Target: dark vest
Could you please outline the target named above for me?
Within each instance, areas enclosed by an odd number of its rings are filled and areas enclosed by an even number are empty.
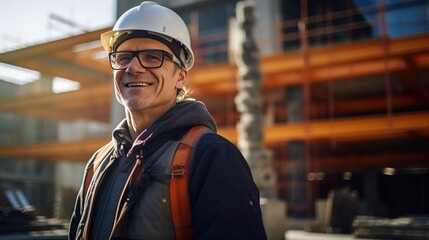
[[[169,141],[162,146],[149,156],[140,156],[143,169],[141,176],[135,176],[137,171],[134,171],[134,176],[129,176],[134,179],[128,188],[124,191],[121,203],[121,209],[117,209],[119,218],[113,232],[113,238],[158,239],[174,239],[175,237],[173,224],[171,215],[169,198],[169,187],[170,167],[173,155],[179,143],[178,141]],[[105,172],[107,168],[111,166],[109,163],[110,157],[109,155],[97,170],[88,190],[88,194],[92,194],[96,190],[95,183]],[[92,197],[85,198],[85,207],[79,228],[78,233],[83,231],[84,223],[87,215],[89,204],[87,201],[91,201]],[[138,149],[128,157],[135,158],[137,154],[140,155]]]

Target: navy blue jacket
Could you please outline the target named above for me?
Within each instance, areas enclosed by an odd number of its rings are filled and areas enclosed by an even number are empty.
[[[235,145],[216,133],[216,126],[212,118],[202,103],[197,101],[187,100],[178,103],[148,129],[147,133],[142,134],[138,139],[146,141],[143,147],[139,150],[143,155],[150,156],[155,155],[160,147],[173,142],[178,142],[191,126],[204,125],[210,128],[212,132],[207,133],[201,137],[194,148],[191,160],[189,187],[193,227],[196,239],[266,239],[261,213],[259,199],[259,192],[253,180],[249,166]],[[69,233],[69,239],[75,239],[78,234],[80,221],[85,205],[82,201],[81,191],[76,202],[76,206],[71,221]],[[133,221],[134,217],[127,217],[139,213],[133,212],[124,216],[122,226],[133,225],[126,222]],[[125,149],[130,149],[133,143],[127,143]],[[169,231],[169,229],[160,229],[160,231]],[[114,135],[119,131],[115,130]],[[144,192],[141,197],[145,196]]]

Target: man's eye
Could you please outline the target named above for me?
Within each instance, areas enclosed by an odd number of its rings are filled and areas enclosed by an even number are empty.
[[[128,63],[131,59],[131,55],[127,54],[118,54],[116,57],[116,62],[119,63]]]
[[[147,53],[146,55],[145,53],[144,59],[145,61],[154,62],[159,62],[163,59],[162,58],[159,54],[155,54]]]

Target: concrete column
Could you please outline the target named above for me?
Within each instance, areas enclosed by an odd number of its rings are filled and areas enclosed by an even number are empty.
[[[250,1],[238,2],[236,10],[238,28],[235,40],[237,41],[235,50],[236,50],[235,58],[238,68],[238,86],[239,92],[235,99],[236,106],[240,114],[240,120],[237,124],[238,140],[238,146],[243,155],[249,163],[256,183],[258,185],[262,198],[261,203],[264,225],[269,239],[284,239],[285,227],[285,203],[277,199],[276,179],[276,175],[270,163],[271,159],[271,152],[263,146],[264,133],[263,130],[264,124],[262,112],[262,100],[260,95],[262,78],[260,70],[260,56],[253,32],[256,20],[254,6]]]
[[[237,3],[237,17],[238,29],[236,37],[236,61],[238,68],[237,83],[239,91],[235,99],[236,106],[240,114],[240,119],[237,124],[238,140],[238,146],[244,156],[252,169],[255,181],[260,189],[262,196],[272,199],[277,197],[275,185],[276,181],[276,176],[270,164],[271,153],[263,147],[263,140],[264,136],[263,129],[262,101],[260,96],[262,77],[260,70],[260,58],[258,49],[253,32],[255,20],[254,5],[246,1]]]

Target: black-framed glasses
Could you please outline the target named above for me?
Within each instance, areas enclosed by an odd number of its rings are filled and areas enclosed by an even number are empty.
[[[180,66],[181,66],[180,61],[176,56],[170,53],[163,50],[155,49],[148,49],[150,50],[130,51],[121,51],[113,52],[109,53],[109,61],[112,69],[117,70],[123,70],[127,68],[131,62],[134,57],[138,57],[137,58],[141,66],[147,68],[158,68],[162,66],[166,57]]]

